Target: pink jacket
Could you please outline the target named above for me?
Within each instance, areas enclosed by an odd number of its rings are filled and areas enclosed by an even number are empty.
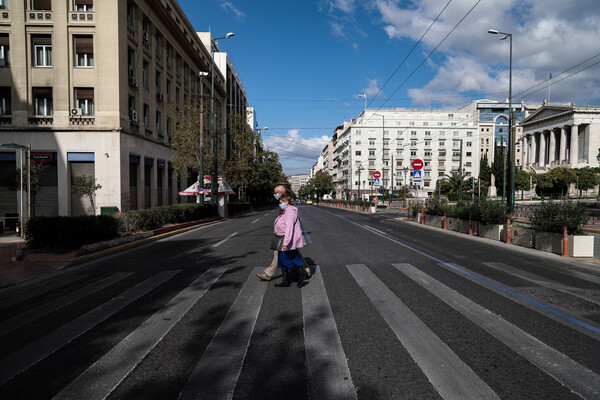
[[[274,223],[275,233],[278,235],[285,235],[283,245],[287,247],[288,250],[292,250],[303,247],[302,233],[299,220],[298,209],[292,205],[288,205],[285,211],[277,217]]]

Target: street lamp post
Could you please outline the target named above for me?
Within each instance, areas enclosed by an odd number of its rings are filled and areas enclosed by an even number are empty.
[[[359,201],[362,200],[361,193],[361,171],[364,169],[361,164],[358,169],[358,197]]]
[[[211,149],[213,156],[213,169],[211,177],[211,202],[217,207],[218,178],[217,172],[218,166],[218,154],[216,133],[215,129],[214,100],[214,52],[213,41],[216,42],[221,39],[227,39],[234,36],[234,33],[229,32],[223,37],[215,38],[210,42],[211,58],[211,106],[210,110],[211,114]]]
[[[599,183],[598,196],[599,201],[600,199],[600,173],[599,175]],[[599,164],[600,166],[600,150],[599,148],[599,152],[597,156],[598,157],[596,157]]]
[[[408,167],[404,167],[403,171],[404,175],[404,191],[403,189],[404,197],[403,206],[407,205],[406,204],[406,198],[407,190],[406,177],[409,170],[409,168]]]
[[[208,74],[208,72],[199,71],[200,81],[200,87],[201,93],[200,97],[201,105],[201,109],[200,144],[200,162],[198,180],[198,189],[204,188],[204,144],[203,140],[204,128],[204,95],[203,91],[204,85],[204,79]],[[199,204],[204,205],[204,193],[200,194],[199,192],[198,199]]]
[[[494,34],[499,34],[504,35],[500,40],[504,40],[509,37],[510,46],[509,61],[509,136],[508,141],[509,155],[508,153],[510,171],[509,176],[509,193],[507,197],[508,208],[511,215],[514,211],[515,183],[515,143],[514,120],[514,113],[512,107],[512,55],[513,51],[512,34],[498,31],[490,28],[487,33]]]

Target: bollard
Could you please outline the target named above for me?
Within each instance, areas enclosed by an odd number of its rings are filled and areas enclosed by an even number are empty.
[[[407,221],[410,221],[410,210],[407,210]]]
[[[511,221],[509,217],[507,220],[506,237],[506,244],[510,244],[511,242]]]
[[[421,216],[421,224],[424,224],[425,217],[424,210],[425,209],[422,209]]]
[[[386,207],[386,213],[389,213],[389,207],[390,206]]]
[[[470,215],[469,218],[469,236],[472,236],[473,235],[472,224],[472,220]]]
[[[443,224],[443,229],[446,230],[447,228],[446,215],[445,212],[442,218]]]
[[[561,257],[569,257],[568,250],[568,236],[567,227],[564,227],[563,230],[563,238],[562,240],[563,244],[563,248]]]

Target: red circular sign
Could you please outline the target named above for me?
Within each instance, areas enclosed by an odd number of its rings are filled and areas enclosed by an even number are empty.
[[[412,163],[412,166],[414,170],[421,170],[423,167],[423,161],[419,159],[415,159]]]
[[[375,179],[379,179],[381,177],[381,173],[379,171],[375,171],[373,174],[373,176]]]

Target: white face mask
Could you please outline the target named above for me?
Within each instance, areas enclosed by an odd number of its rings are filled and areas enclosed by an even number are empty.
[[[281,196],[280,193],[274,193],[274,198],[277,200],[279,200],[280,196]]]
[[[280,203],[279,206],[282,210],[285,210],[287,206],[287,205],[286,203]]]

